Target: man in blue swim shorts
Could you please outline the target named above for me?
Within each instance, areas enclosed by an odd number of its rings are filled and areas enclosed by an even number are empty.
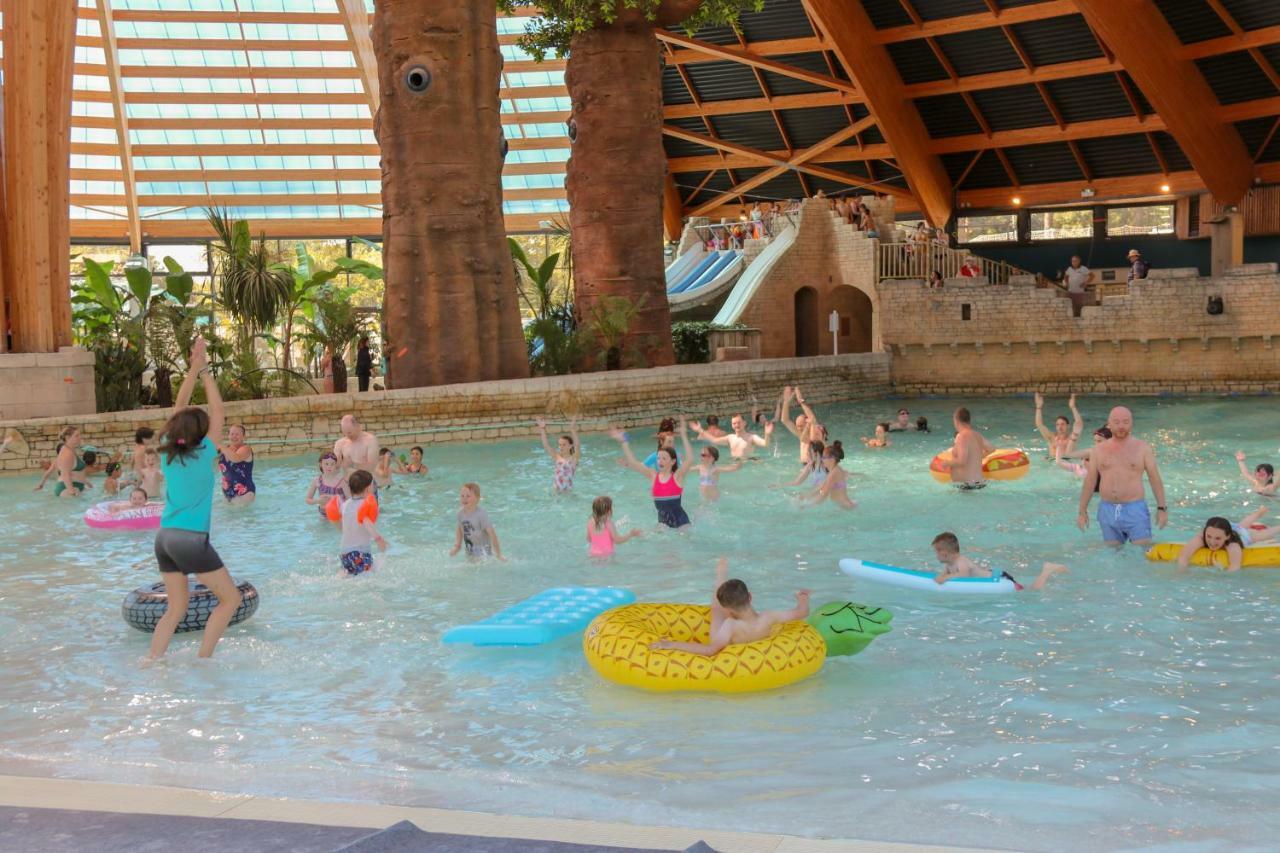
[[[1162,529],[1168,524],[1164,485],[1156,464],[1153,451],[1149,444],[1132,436],[1133,416],[1127,408],[1117,406],[1109,415],[1108,425],[1113,436],[1092,448],[1082,488],[1077,523],[1082,531],[1088,526],[1088,504],[1094,493],[1094,483],[1098,482],[1101,501],[1097,513],[1097,520],[1107,545],[1119,546],[1129,541],[1139,545],[1148,545],[1152,538],[1152,528],[1143,479],[1146,475],[1157,503],[1157,526]]]

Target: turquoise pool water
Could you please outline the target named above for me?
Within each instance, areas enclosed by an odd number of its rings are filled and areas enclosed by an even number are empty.
[[[215,509],[214,542],[235,574],[257,584],[263,603],[254,620],[231,630],[212,662],[197,662],[193,636],[179,637],[164,665],[139,668],[148,638],[124,625],[118,609],[127,591],[156,577],[149,535],[89,530],[78,506],[30,492],[32,477],[0,480],[8,541],[0,564],[0,772],[8,772],[625,821],[1031,849],[1275,849],[1280,784],[1280,677],[1276,665],[1280,572],[1176,574],[1131,548],[1116,555],[1073,526],[1079,481],[1045,463],[1029,399],[978,402],[974,420],[996,443],[1033,449],[1034,471],[1023,480],[963,496],[934,483],[925,470],[930,457],[949,443],[950,431],[900,436],[889,451],[864,451],[856,440],[899,407],[899,400],[863,401],[819,411],[849,449],[857,511],[802,506],[774,486],[794,475],[796,447],[789,436],[780,454],[721,478],[725,499],[711,508],[687,501],[696,526],[687,534],[657,533],[645,482],[615,465],[616,445],[604,436],[588,436],[575,496],[550,497],[551,464],[535,441],[429,449],[430,478],[398,481],[382,507],[391,553],[382,571],[356,581],[336,578],[336,536],[301,499],[315,468],[309,458],[259,462],[260,501],[249,510]],[[846,598],[892,608],[895,628],[858,657],[830,660],[816,678],[781,691],[730,697],[649,695],[603,682],[585,665],[577,637],[533,650],[442,647],[441,633],[552,585],[609,584],[631,587],[643,600],[707,601],[719,554],[726,554],[764,607],[789,605],[795,588],[811,587],[815,602]],[[1132,400],[1138,435],[1154,440],[1173,510],[1168,538],[1183,538],[1210,513],[1240,517],[1252,502],[1231,453],[1280,463],[1280,422],[1273,399]],[[1043,593],[974,600],[945,599],[851,581],[835,569],[838,557],[853,555],[906,565],[928,563],[933,534],[956,530],[965,549],[1028,580],[1046,558],[1069,563],[1073,572]],[[477,479],[510,561],[475,566],[450,557],[457,486]],[[611,493],[620,525],[648,531],[604,567],[588,561],[583,534],[592,496]],[[956,401],[920,399],[907,405],[943,428]],[[1091,430],[1117,399],[1081,403]]]

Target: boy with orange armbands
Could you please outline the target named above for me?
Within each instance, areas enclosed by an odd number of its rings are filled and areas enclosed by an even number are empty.
[[[352,498],[342,501],[338,509],[342,527],[342,537],[340,549],[340,558],[343,571],[348,576],[356,576],[371,570],[374,564],[370,546],[375,541],[382,552],[387,550],[387,542],[376,529],[377,501],[367,494],[373,482],[373,476],[367,471],[358,469],[348,477],[348,487]]]

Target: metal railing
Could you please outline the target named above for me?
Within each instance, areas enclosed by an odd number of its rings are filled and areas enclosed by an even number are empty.
[[[924,243],[914,242],[892,243],[876,242],[876,280],[911,279],[928,280],[934,271],[941,272],[943,279],[960,277],[966,259],[973,258],[989,283],[995,285],[1006,285],[1011,276],[1029,274],[1027,271],[1003,261],[995,261],[975,256],[966,251],[949,248],[935,242]]]

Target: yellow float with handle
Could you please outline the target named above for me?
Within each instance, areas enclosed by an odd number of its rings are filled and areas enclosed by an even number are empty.
[[[1241,568],[1264,568],[1275,569],[1280,568],[1280,545],[1269,545],[1252,546],[1243,548]],[[1226,569],[1230,563],[1226,549],[1211,550],[1206,548],[1200,548],[1193,555],[1190,562],[1194,566]],[[1185,545],[1171,542],[1154,544],[1146,553],[1147,559],[1154,562],[1176,562]]]
[[[994,451],[983,458],[982,469],[986,478],[995,481],[1009,481],[1021,479],[1030,471],[1031,460],[1024,451],[1014,448],[1003,448]],[[944,483],[952,482],[950,469],[943,463],[950,463],[952,457],[949,449],[933,457],[929,467],[930,474],[938,481]]]
[[[616,683],[657,692],[710,691],[733,693],[769,690],[795,683],[817,673],[828,655],[855,655],[879,635],[889,631],[892,616],[887,610],[844,602],[834,602],[818,607],[808,621],[792,621],[779,626],[770,637],[755,642],[728,646],[712,657],[682,651],[649,649],[652,643],[664,639],[686,642],[707,643],[710,635],[710,606],[678,604],[631,604],[602,613],[591,622],[583,636],[584,655],[597,674]]]

